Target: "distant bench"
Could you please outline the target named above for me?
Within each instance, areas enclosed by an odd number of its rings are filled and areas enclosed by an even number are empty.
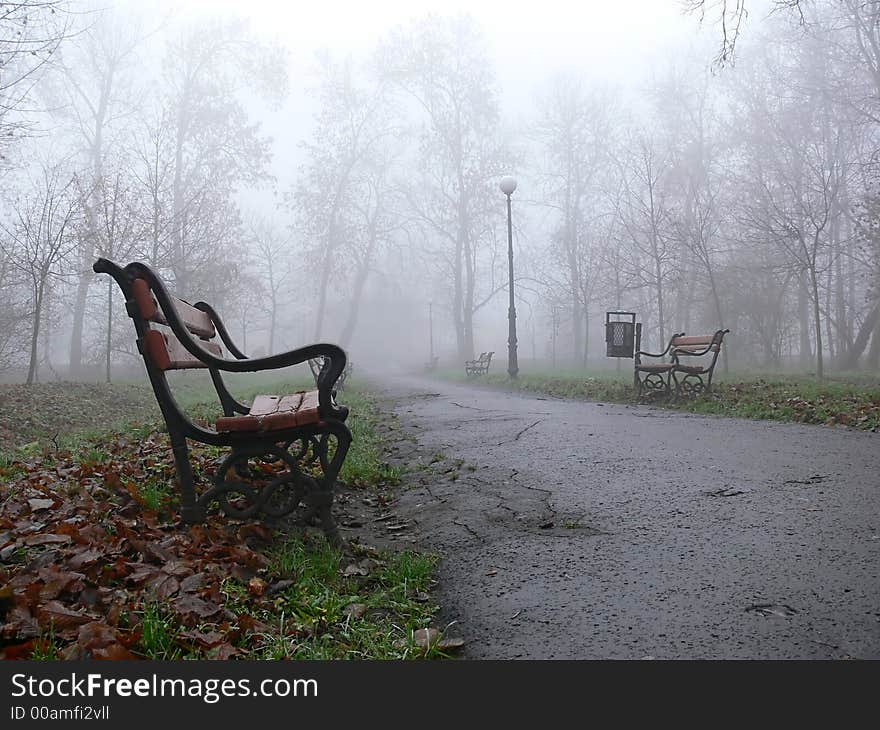
[[[317,385],[321,372],[325,364],[325,357],[319,357],[317,358],[310,358],[308,361],[309,366],[316,384]],[[345,383],[351,375],[353,368],[353,363],[349,360],[335,384],[335,389],[342,392],[345,388]]]
[[[713,335],[687,336],[683,333],[673,335],[663,352],[657,354],[638,350],[635,360],[635,383],[639,397],[645,392],[670,394],[674,391],[676,396],[694,396],[711,391],[712,378],[724,337],[730,331],[718,329]],[[682,358],[704,358],[690,364],[682,363]],[[642,356],[660,360],[660,362],[642,362]]]
[[[483,375],[488,373],[492,357],[494,355],[494,351],[490,352],[482,352],[478,359],[466,361],[465,364],[466,375],[470,377],[471,376]]]

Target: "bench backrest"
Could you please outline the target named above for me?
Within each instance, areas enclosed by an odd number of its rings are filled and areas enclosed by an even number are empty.
[[[141,317],[151,325],[144,337],[144,353],[159,370],[167,370],[209,367],[187,350],[167,325],[167,320],[147,281],[142,278],[137,278],[132,281],[132,292]],[[217,333],[209,314],[176,297],[171,299],[179,317],[187,327],[188,331],[200,338],[200,345],[217,356],[222,356],[222,350],[218,344],[212,341]]]
[[[490,352],[484,353],[484,357],[486,365],[488,365],[491,361],[493,354],[494,356],[494,351]]]
[[[672,356],[681,355],[696,355],[710,353],[716,354],[720,351],[723,339],[728,330],[718,330],[713,335],[690,336],[677,336],[673,337],[670,343],[670,353]]]

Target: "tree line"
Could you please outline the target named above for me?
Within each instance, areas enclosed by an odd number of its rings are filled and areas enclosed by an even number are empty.
[[[95,257],[144,260],[170,279],[177,294],[212,302],[236,329],[243,348],[273,350],[323,338],[357,351],[370,299],[391,291],[400,303],[431,301],[454,339],[448,355],[469,360],[505,303],[507,234],[499,177],[512,171],[521,181],[514,199],[518,308],[540,340],[543,354],[581,366],[602,355],[601,318],[606,309],[633,309],[644,323],[645,347],[663,347],[672,333],[732,329],[730,356],[738,367],[804,368],[821,378],[827,369],[880,369],[880,135],[880,2],[817,0],[771,16],[738,42],[736,64],[714,69],[704,48],[678,49],[635,88],[613,88],[572,67],[548,78],[527,112],[512,122],[482,31],[471,18],[430,16],[390,31],[362,58],[317,55],[309,89],[316,112],[294,179],[281,185],[270,176],[273,143],[262,130],[255,108],[281,103],[290,88],[284,49],[259,39],[240,21],[214,21],[190,28],[148,28],[110,10],[94,10],[85,28],[47,33],[46,59],[26,73],[30,105],[43,107],[43,131],[28,129],[21,82],[0,89],[0,123],[20,131],[3,137],[4,218],[0,234],[0,370],[21,371],[27,380],[100,369],[136,361],[129,329],[111,286],[90,273]],[[272,205],[250,210],[240,191],[259,191]],[[57,3],[35,3],[32,12],[58,12]]]

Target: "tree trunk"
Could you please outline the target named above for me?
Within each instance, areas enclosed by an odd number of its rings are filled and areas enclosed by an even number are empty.
[[[350,301],[347,318],[340,339],[340,344],[343,349],[348,349],[352,337],[356,326],[362,294],[368,277],[369,270],[365,263],[358,267]]]
[[[816,346],[816,355],[817,379],[821,381],[824,377],[823,364],[823,351],[821,325],[821,320],[819,296],[818,282],[817,273],[813,267],[810,271],[813,300],[813,310],[815,330]]]
[[[316,313],[315,325],[313,338],[315,342],[319,342],[321,338],[321,334],[325,312],[327,289],[329,285],[332,262],[332,250],[328,244],[322,262],[322,268],[318,296],[318,305]]]
[[[271,296],[270,323],[269,332],[268,355],[272,355],[275,351],[274,347],[277,319],[277,296],[273,288]]]
[[[868,353],[867,362],[867,367],[872,370],[877,370],[880,366],[880,317],[877,317],[874,325],[870,348]]]
[[[41,279],[38,285],[35,300],[35,304],[32,327],[29,363],[26,385],[32,385],[37,377],[38,359],[38,341],[40,330],[45,283],[45,279]]]
[[[804,272],[800,272],[798,279],[798,288],[797,297],[799,321],[800,347],[799,352],[799,356],[801,367],[805,369],[809,368],[812,358],[812,349],[809,332],[810,328],[809,303],[809,296],[806,290],[806,284],[804,280]]]
[[[724,329],[724,319],[721,306],[714,275],[711,266],[707,267],[709,278],[711,291],[716,312],[717,322],[719,329]],[[728,347],[722,347],[722,363],[723,371],[725,375],[729,373],[728,351]]]
[[[589,338],[589,310],[585,305],[583,315],[584,332],[583,351],[583,366],[585,370],[588,366]]]
[[[82,260],[83,268],[78,279],[73,311],[69,359],[69,369],[71,377],[75,379],[82,374],[82,339],[85,311],[88,291],[94,275],[91,269],[91,259],[93,255],[93,249]]]
[[[877,303],[868,315],[862,325],[848,353],[843,365],[844,369],[856,369],[858,365],[858,360],[864,351],[872,337],[874,342],[880,340],[877,336],[876,329],[880,320],[880,303]]]

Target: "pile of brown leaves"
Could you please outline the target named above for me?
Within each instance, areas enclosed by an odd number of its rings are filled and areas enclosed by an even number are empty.
[[[239,651],[235,646],[247,632],[262,633],[269,628],[253,617],[260,604],[279,589],[257,576],[268,562],[259,550],[272,542],[273,532],[257,523],[234,524],[215,516],[202,525],[182,526],[147,507],[135,486],[149,475],[171,479],[171,449],[158,433],[142,441],[128,442],[123,437],[108,446],[109,457],[100,463],[79,461],[65,453],[44,454],[16,462],[0,476],[0,659],[27,658],[50,637],[63,658],[137,659],[145,605],[157,600],[185,630],[177,635],[196,654],[228,659]],[[234,612],[225,607],[220,583],[231,575],[245,584],[252,600],[248,612]],[[213,470],[212,459],[196,450],[194,466],[208,473]]]

